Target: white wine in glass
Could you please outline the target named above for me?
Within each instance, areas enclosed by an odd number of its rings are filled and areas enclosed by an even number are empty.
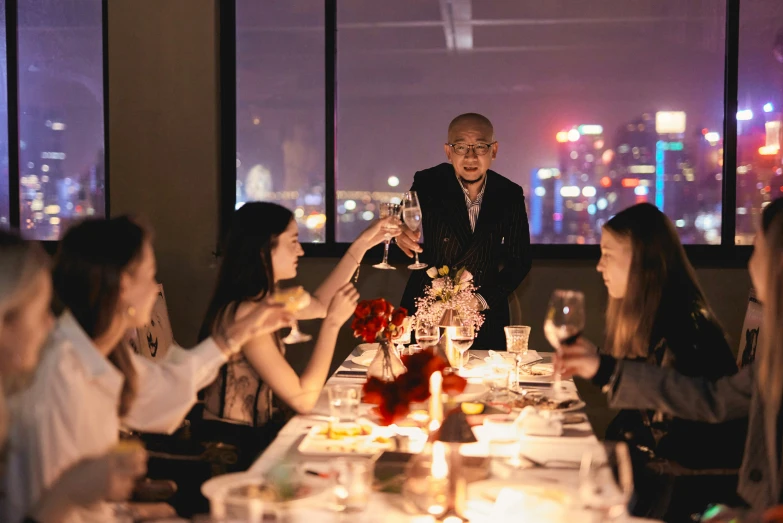
[[[383,262],[373,265],[373,268],[389,270],[395,270],[395,267],[388,263],[388,255],[390,243],[392,238],[391,233],[397,232],[400,228],[398,226],[386,227],[386,233],[384,243],[384,253]],[[392,203],[381,203],[379,206],[379,217],[382,219],[391,216],[399,218],[400,210],[400,205]]]
[[[420,325],[416,327],[415,334],[417,343],[423,350],[437,345],[440,337],[440,331],[438,325],[432,326]]]
[[[294,313],[305,308],[310,304],[311,298],[309,294],[300,286],[284,290],[278,290],[273,296],[273,301],[284,305],[285,309],[289,312]],[[313,336],[301,332],[298,328],[298,323],[295,319],[291,327],[291,331],[282,341],[286,344],[293,344],[305,342],[311,340]]]
[[[582,292],[570,290],[555,290],[550,300],[544,324],[544,332],[548,341],[559,355],[560,347],[572,344],[581,336],[585,324],[584,296]],[[553,390],[556,395],[561,391],[561,380],[560,373],[556,372],[554,377]]]
[[[402,203],[402,215],[403,221],[408,228],[414,232],[418,231],[421,225],[422,214],[417,195],[415,191],[404,192]],[[415,262],[407,267],[410,269],[417,270],[427,268],[428,265],[419,261],[418,252],[415,252]]]

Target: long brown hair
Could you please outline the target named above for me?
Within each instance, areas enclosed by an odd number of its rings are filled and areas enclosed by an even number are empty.
[[[765,238],[769,256],[764,265],[767,275],[766,299],[763,304],[762,326],[759,333],[759,340],[757,352],[758,363],[756,367],[758,371],[759,389],[764,407],[765,428],[773,443],[783,390],[783,334],[780,329],[783,324],[783,198],[779,198],[765,207],[762,214],[762,233]]]
[[[88,219],[69,229],[60,243],[53,270],[53,283],[56,296],[63,306],[69,310],[89,337],[94,340],[108,331],[120,310],[119,299],[121,276],[139,262],[144,243],[149,240],[149,235],[143,227],[127,216],[110,219]],[[107,357],[125,377],[119,407],[119,416],[127,415],[137,390],[137,377],[128,347],[121,341]]]
[[[642,202],[618,213],[604,225],[604,229],[621,238],[628,239],[631,245],[632,257],[626,293],[623,298],[609,298],[606,316],[606,349],[614,356],[620,358],[643,358],[648,356],[651,343],[671,332],[686,326],[683,322],[697,311],[719,327],[707,304],[692,267],[671,221],[653,205]]]

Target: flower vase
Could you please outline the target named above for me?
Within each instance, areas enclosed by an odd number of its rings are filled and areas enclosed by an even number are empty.
[[[368,377],[374,377],[386,382],[393,382],[397,377],[406,372],[406,368],[402,362],[396,350],[388,340],[385,339],[378,342],[379,346],[378,351],[368,367],[367,373]]]

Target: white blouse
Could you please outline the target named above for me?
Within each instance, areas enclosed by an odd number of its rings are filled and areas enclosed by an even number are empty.
[[[128,415],[120,420],[118,410],[124,377],[98,350],[71,314],[66,312],[60,318],[43,351],[43,357],[31,387],[9,399],[11,422],[9,431],[8,460],[3,482],[5,495],[0,510],[0,520],[9,523],[21,521],[43,492],[69,467],[84,458],[103,455],[117,444],[120,426],[141,431],[171,433],[177,428],[196,400],[197,392],[214,380],[226,358],[211,337],[187,352],[176,346],[171,347],[164,361],[154,362],[132,353],[132,359],[138,378],[138,391]],[[74,510],[67,523],[114,522],[113,509],[109,503],[100,503],[88,508]]]

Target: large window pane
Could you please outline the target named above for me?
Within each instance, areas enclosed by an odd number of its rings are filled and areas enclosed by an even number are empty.
[[[96,0],[18,0],[19,93],[21,230],[25,237],[43,240],[56,240],[69,223],[86,216],[101,216],[105,214],[102,37],[101,2]]]
[[[325,163],[324,112],[324,3],[317,0],[304,0],[293,2],[275,2],[252,0],[237,0],[237,157],[236,202],[238,206],[247,201],[261,200],[276,202],[293,210],[300,225],[300,241],[323,242],[325,238],[324,167]]]
[[[755,226],[762,207],[768,202],[783,195],[783,171],[781,167],[781,112],[783,108],[783,3],[778,0],[743,0],[741,4],[739,71],[739,93],[737,169],[737,230],[736,243],[741,244],[751,244]]]
[[[480,112],[492,119],[501,148],[493,168],[525,188],[533,241],[559,243],[596,243],[602,223],[619,210],[640,200],[655,203],[674,220],[683,240],[690,243],[720,243],[721,204],[720,132],[722,125],[725,0],[544,0],[496,0],[487,2],[420,0],[385,2],[342,0],[338,3],[338,118],[337,240],[349,242],[375,213],[375,202],[395,197],[410,186],[414,172],[445,161],[443,150],[449,119],[463,112]]]
[[[0,227],[4,228],[9,226],[10,222],[9,209],[8,164],[8,117],[7,94],[7,69],[6,36],[5,26],[6,20],[6,2],[3,0],[0,3]]]

